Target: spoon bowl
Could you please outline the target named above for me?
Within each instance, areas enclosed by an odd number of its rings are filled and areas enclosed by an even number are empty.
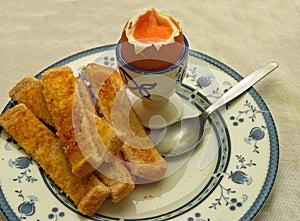
[[[153,141],[156,145],[161,154],[166,157],[172,157],[184,154],[188,152],[193,150],[201,141],[204,135],[206,122],[210,115],[212,113],[220,107],[242,94],[246,91],[252,86],[264,77],[273,71],[279,66],[277,62],[270,62],[270,63],[255,71],[236,84],[205,110],[202,113],[195,117],[182,119],[172,124],[160,129],[152,130],[150,136]]]

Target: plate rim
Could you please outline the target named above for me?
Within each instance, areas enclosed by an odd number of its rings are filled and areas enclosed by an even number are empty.
[[[276,125],[272,115],[268,107],[265,102],[256,90],[252,87],[248,92],[253,98],[256,102],[260,108],[266,110],[263,114],[264,119],[267,124],[269,133],[270,153],[268,168],[267,172],[266,177],[257,197],[245,214],[241,217],[240,221],[248,221],[253,219],[259,212],[262,208],[267,199],[270,194],[275,182],[278,170],[279,162],[279,140]],[[96,47],[85,50],[79,52],[66,57],[60,60],[45,68],[41,71],[34,76],[38,78],[42,73],[51,68],[61,65],[63,65],[81,58],[110,49],[115,48],[117,44],[109,44],[105,45]],[[210,56],[198,51],[189,48],[189,54],[206,62],[218,68],[230,76],[237,81],[241,81],[243,77],[230,67],[222,62]],[[11,218],[17,218],[15,213],[12,210],[6,200],[3,204],[3,198],[6,199],[2,190],[1,181],[0,182],[0,208],[6,219]],[[1,114],[5,112],[12,104],[12,100],[10,100],[1,111]],[[0,134],[3,128],[0,126]]]
[[[267,172],[266,178],[262,187],[256,199],[251,206],[240,220],[245,221],[252,220],[259,212],[262,208],[270,194],[272,190],[277,175],[279,162],[279,157],[280,153],[279,148],[279,140],[276,125],[272,115],[268,107],[265,102],[259,94],[252,86],[248,92],[253,98],[256,102],[258,104],[259,108],[264,110],[267,112],[262,113],[265,120],[267,124],[269,132],[270,151],[269,166]],[[211,64],[225,72],[239,82],[244,78],[234,70],[225,64],[212,57],[202,53],[194,50],[189,50],[193,55]],[[268,127],[271,126],[271,128]]]

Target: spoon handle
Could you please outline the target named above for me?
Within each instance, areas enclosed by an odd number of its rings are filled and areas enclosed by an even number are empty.
[[[206,109],[206,113],[210,114],[217,109],[228,102],[232,100],[244,92],[264,77],[271,72],[276,69],[279,65],[278,63],[273,61],[259,69],[255,71],[246,77],[231,88],[216,101],[210,106]]]

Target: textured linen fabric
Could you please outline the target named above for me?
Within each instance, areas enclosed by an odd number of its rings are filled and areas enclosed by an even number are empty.
[[[155,1],[143,0],[85,0],[29,0],[25,1],[17,0],[0,0],[0,6],[1,11],[0,16],[0,75],[1,79],[0,96],[0,106],[2,110],[8,100],[8,90],[24,76],[35,74],[57,61],[72,54],[98,46],[116,43],[120,36],[121,30],[128,19],[142,10],[154,7],[161,12],[171,15],[181,21],[181,25],[185,34],[189,40],[190,48],[207,54],[225,63],[244,76],[270,61],[275,60],[280,63],[280,67],[273,73],[255,87],[268,106],[274,118],[278,130],[280,146],[280,163],[276,181],[273,190],[264,206],[255,219],[257,221],[290,220],[300,221],[300,165],[299,160],[300,150],[299,146],[300,140],[300,100],[299,96],[300,82],[300,0],[255,0],[251,1],[229,0],[219,0],[215,1],[203,0],[159,0]]]

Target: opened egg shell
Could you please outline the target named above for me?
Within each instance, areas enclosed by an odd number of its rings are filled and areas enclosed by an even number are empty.
[[[152,9],[147,10],[147,11],[128,21],[122,32],[120,49],[121,55],[125,62],[132,67],[140,70],[149,71],[158,71],[169,67],[176,63],[181,57],[184,51],[184,41],[183,34],[178,22],[173,19],[172,17],[163,15]]]

